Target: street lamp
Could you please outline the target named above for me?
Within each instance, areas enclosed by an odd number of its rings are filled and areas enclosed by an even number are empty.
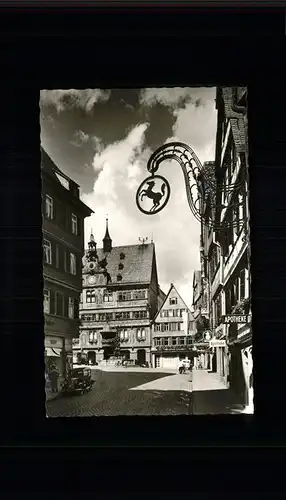
[[[166,178],[157,173],[162,162],[169,160],[176,160],[182,168],[185,184],[187,199],[189,206],[194,217],[203,224],[216,230],[221,230],[238,225],[242,222],[239,217],[234,220],[226,220],[222,223],[216,221],[216,213],[218,209],[223,210],[225,205],[216,203],[216,191],[219,184],[215,174],[214,162],[205,162],[203,166],[192,148],[186,144],[179,142],[172,142],[159,147],[151,156],[147,164],[147,170],[151,175],[144,180],[140,185],[136,194],[136,203],[139,210],[146,215],[154,215],[161,211],[167,204],[169,200],[171,191],[169,183]],[[236,182],[223,188],[226,195],[231,196],[234,191],[238,191],[241,186],[241,182]],[[238,202],[231,205],[232,208],[236,208],[243,203]],[[206,217],[206,204],[210,210],[210,216]]]

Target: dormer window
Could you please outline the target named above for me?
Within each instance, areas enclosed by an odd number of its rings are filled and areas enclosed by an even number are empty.
[[[125,255],[122,251],[120,254],[120,258],[121,260],[125,259]]]
[[[122,276],[123,275],[119,274],[117,276],[117,281],[121,281],[122,280]]]
[[[123,263],[119,263],[118,268],[120,270],[122,270],[124,267]]]

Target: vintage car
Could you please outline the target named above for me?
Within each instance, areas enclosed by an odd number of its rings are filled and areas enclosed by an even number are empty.
[[[61,392],[63,395],[71,393],[78,394],[83,394],[91,390],[93,386],[94,382],[91,376],[91,370],[88,368],[77,368],[71,370],[65,380],[62,386]]]

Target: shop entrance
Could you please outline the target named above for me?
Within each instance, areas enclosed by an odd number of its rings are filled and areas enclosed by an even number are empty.
[[[146,353],[145,349],[139,349],[137,352],[137,359],[139,364],[145,364],[146,362]]]
[[[89,351],[88,354],[88,358],[87,356],[88,362],[89,365],[94,365],[96,362],[96,353],[93,351]]]
[[[110,346],[106,346],[104,349],[104,360],[108,360],[112,355],[113,357],[114,351],[113,347]]]

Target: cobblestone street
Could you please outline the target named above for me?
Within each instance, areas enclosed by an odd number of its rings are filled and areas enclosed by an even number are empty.
[[[179,383],[171,385],[168,391],[164,386],[164,380],[160,385],[158,379],[166,378],[170,379],[170,373],[138,372],[106,372],[98,370],[93,370],[92,375],[95,381],[92,391],[81,396],[77,395],[57,398],[46,403],[46,411],[47,417],[112,416],[124,415],[128,416],[135,415],[188,415],[190,406],[190,392],[187,392],[186,387],[187,381],[184,386],[179,379]],[[156,381],[153,391],[151,381]],[[145,389],[141,386],[148,384]],[[175,378],[179,376],[174,375]]]

